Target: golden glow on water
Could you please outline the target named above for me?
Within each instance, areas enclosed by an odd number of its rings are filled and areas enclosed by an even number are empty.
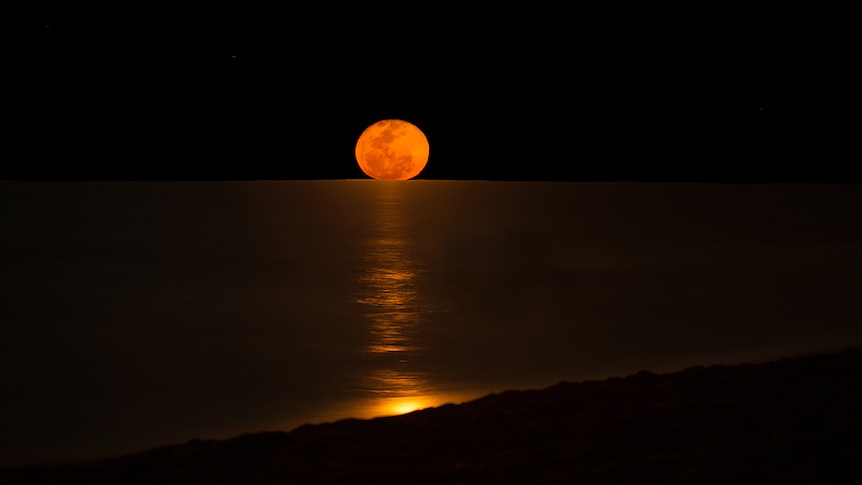
[[[363,353],[372,365],[358,376],[361,386],[368,392],[368,399],[357,406],[353,413],[362,417],[402,414],[450,402],[445,396],[435,390],[427,372],[423,372],[421,333],[424,318],[422,296],[416,291],[424,269],[412,254],[413,245],[406,222],[407,215],[401,202],[400,191],[406,189],[405,182],[390,182],[379,186],[378,210],[369,234],[364,271],[358,278],[358,295],[355,301],[364,307],[370,337]]]
[[[418,317],[416,306],[416,293],[413,287],[415,272],[407,267],[408,262],[395,258],[398,254],[393,241],[379,240],[380,248],[370,250],[370,256],[390,267],[373,267],[359,279],[363,295],[356,300],[369,308],[366,316],[371,322],[372,342],[366,350],[371,353],[404,352],[410,351],[413,345],[406,335]]]
[[[404,414],[424,408],[429,406],[423,404],[422,400],[414,400],[404,399],[406,400],[394,401],[392,402],[389,409],[395,414]]]

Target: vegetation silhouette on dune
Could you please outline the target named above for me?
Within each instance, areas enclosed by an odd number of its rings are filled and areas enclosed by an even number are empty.
[[[122,457],[65,466],[0,470],[0,483],[148,483],[375,483],[379,484],[454,483],[857,483],[862,477],[862,352],[852,349],[835,353],[800,356],[756,364],[699,366],[661,375],[645,371],[625,377],[575,383],[563,382],[542,390],[507,391],[457,405],[447,405],[403,415],[366,420],[348,419],[331,423],[302,426],[292,431],[249,434],[222,441],[194,441]]]

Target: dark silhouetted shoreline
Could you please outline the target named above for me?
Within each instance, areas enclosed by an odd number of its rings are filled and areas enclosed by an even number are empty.
[[[197,440],[122,457],[65,466],[0,470],[0,484],[59,483],[111,483],[134,484],[167,483],[332,483],[419,484],[490,483],[860,483],[862,470],[862,351],[852,348],[841,352],[800,356],[759,364],[697,366],[673,373],[657,374],[645,371],[627,377],[575,383],[564,382],[542,390],[507,391],[462,404],[441,406],[400,416],[364,420],[348,419],[325,424],[303,426],[292,431],[249,434],[222,441]]]

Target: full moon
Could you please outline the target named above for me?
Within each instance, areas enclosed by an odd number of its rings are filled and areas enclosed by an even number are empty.
[[[388,119],[376,122],[365,129],[356,143],[355,152],[356,159],[363,172],[372,178],[380,180],[408,180],[418,175],[426,166],[429,156],[429,144],[425,135],[418,127],[406,121],[394,119]]]

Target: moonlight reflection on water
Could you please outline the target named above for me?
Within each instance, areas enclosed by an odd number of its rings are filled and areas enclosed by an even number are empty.
[[[304,424],[405,413],[415,409],[462,402],[504,390],[543,387],[565,380],[597,379],[640,371],[671,372],[692,365],[763,360],[860,341],[859,313],[862,194],[857,186],[549,183],[344,180],[332,181],[188,183],[0,183],[3,267],[0,280],[6,298],[0,309],[0,379],[7,390],[0,402],[0,466],[103,456],[198,438],[224,438],[251,431],[288,430]]]
[[[427,374],[420,371],[423,352],[419,337],[421,332],[423,313],[431,309],[423,307],[418,281],[422,276],[422,265],[411,252],[411,242],[405,227],[406,209],[400,200],[398,188],[389,184],[381,186],[373,227],[368,228],[370,235],[367,240],[365,271],[359,277],[357,302],[365,307],[364,316],[370,331],[370,339],[364,351],[369,364],[358,372],[359,385],[369,394],[369,402],[362,405],[360,414],[371,416],[397,414],[444,403],[445,397],[436,392]]]

